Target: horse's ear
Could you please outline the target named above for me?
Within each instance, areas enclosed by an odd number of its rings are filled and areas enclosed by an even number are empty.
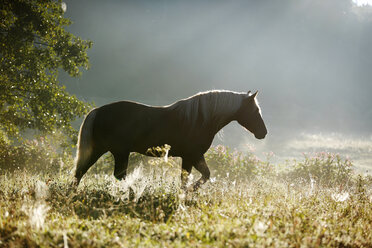
[[[258,92],[257,90],[254,94],[250,95],[251,91],[248,91],[247,96],[248,94],[248,98],[253,99],[257,96]]]
[[[257,90],[252,96],[254,98],[257,96],[258,92]]]
[[[250,89],[247,93],[247,96],[250,96],[251,92]]]

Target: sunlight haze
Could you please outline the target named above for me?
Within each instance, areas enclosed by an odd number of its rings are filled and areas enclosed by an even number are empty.
[[[358,6],[372,6],[372,0],[352,0],[352,2],[356,4]]]
[[[372,50],[372,30],[371,13],[355,6],[368,3],[364,1],[337,0],[271,1],[164,1],[67,1],[67,15],[74,23],[69,29],[84,38],[94,40],[93,48],[89,51],[91,68],[77,79],[62,76],[61,81],[66,85],[68,90],[84,100],[93,101],[99,106],[109,102],[126,99],[153,105],[167,105],[201,91],[213,89],[224,89],[238,91],[259,90],[258,98],[269,132],[268,137],[257,146],[264,144],[266,148],[280,154],[279,148],[301,133],[314,134],[336,133],[348,139],[354,137],[370,141],[372,118],[371,104]],[[237,147],[249,143],[256,143],[252,135],[233,124],[225,128],[224,143]]]

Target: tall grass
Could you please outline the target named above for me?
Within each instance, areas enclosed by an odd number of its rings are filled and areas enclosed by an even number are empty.
[[[126,181],[117,181],[112,175],[112,159],[109,155],[100,160],[84,178],[77,191],[70,188],[73,166],[70,158],[61,158],[58,169],[53,163],[34,164],[33,169],[27,170],[27,165],[19,169],[1,170],[0,181],[0,247],[109,247],[179,247],[259,247],[263,246],[276,247],[324,246],[329,247],[372,247],[372,177],[354,174],[352,162],[337,155],[325,153],[307,155],[300,161],[293,161],[281,166],[260,160],[251,153],[243,153],[221,146],[210,148],[206,156],[212,172],[212,179],[196,192],[184,192],[180,190],[180,159],[171,158],[169,160],[149,158],[134,154],[130,157],[131,165]],[[194,171],[189,181],[195,181],[200,175]]]

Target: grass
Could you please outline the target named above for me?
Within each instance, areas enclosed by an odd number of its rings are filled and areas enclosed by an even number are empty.
[[[347,247],[372,247],[372,180],[370,176],[357,175],[353,173],[351,162],[336,155],[324,153],[306,156],[302,161],[293,161],[280,167],[265,161],[260,161],[252,154],[239,153],[224,147],[211,148],[206,158],[212,169],[212,180],[195,193],[181,192],[179,188],[180,160],[170,159],[167,164],[161,159],[148,159],[136,156],[132,157],[132,167],[126,181],[116,181],[112,175],[112,167],[105,165],[110,159],[102,160],[84,178],[77,191],[70,189],[72,164],[64,165],[63,169],[50,171],[18,169],[10,171],[2,170],[0,177],[0,247],[166,247]],[[193,181],[200,175],[195,172]]]

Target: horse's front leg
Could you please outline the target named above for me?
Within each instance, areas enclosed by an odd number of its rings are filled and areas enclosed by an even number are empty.
[[[202,156],[194,165],[195,169],[199,171],[201,174],[202,175],[200,179],[193,184],[193,190],[195,191],[203,184],[209,180],[210,176],[210,171],[206,163],[204,156]]]

